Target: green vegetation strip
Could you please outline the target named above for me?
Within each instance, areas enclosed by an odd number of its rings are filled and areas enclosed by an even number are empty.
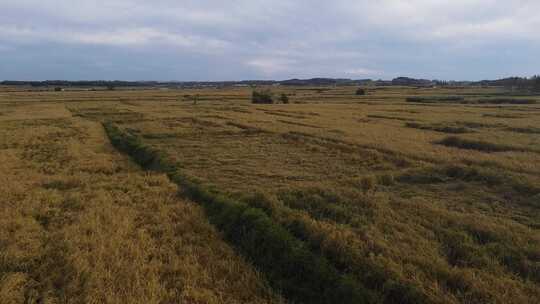
[[[483,98],[476,100],[476,103],[483,104],[536,104],[537,102],[536,100],[532,99],[528,99],[508,98]]]
[[[413,96],[405,98],[407,102],[418,103],[447,103],[470,104],[532,104],[536,104],[537,100],[533,99],[513,98],[481,98],[473,100],[466,100],[464,96]]]
[[[368,118],[373,118],[388,119],[392,120],[409,121],[415,121],[415,119],[410,118],[398,117],[394,116],[376,115],[367,115]]]
[[[519,133],[530,134],[540,134],[540,128],[530,127],[523,128],[517,127],[509,127],[505,129],[507,131]]]
[[[419,184],[443,183],[453,179],[469,182],[480,182],[504,192],[514,191],[515,196],[523,196],[529,201],[531,206],[538,208],[540,206],[534,202],[534,197],[540,194],[540,187],[534,183],[498,170],[461,165],[446,165],[442,166],[436,166],[410,170],[397,178],[397,181],[406,183]]]
[[[454,136],[449,136],[438,142],[437,143],[444,146],[457,148],[461,149],[474,150],[485,152],[506,152],[510,151],[525,152],[536,152],[536,151],[529,149],[500,144],[493,143],[477,140],[466,139]]]
[[[169,163],[159,152],[144,144],[137,136],[121,130],[112,123],[104,123],[104,127],[111,142],[117,149],[127,154],[143,168],[165,172],[171,180],[180,186],[184,194],[192,200],[202,205],[208,215],[210,222],[223,232],[227,240],[265,274],[272,287],[282,292],[284,296],[295,302],[306,303],[376,303],[375,296],[352,277],[340,274],[338,270],[325,258],[313,253],[306,244],[295,237],[286,229],[274,221],[262,210],[225,196],[203,185],[197,181],[181,174],[177,165]]]
[[[407,102],[426,103],[450,102],[464,102],[466,98],[459,96],[416,96],[414,97],[407,97],[406,100]]]
[[[449,125],[439,124],[424,124],[412,122],[408,122],[404,125],[409,128],[414,128],[423,130],[427,130],[444,133],[460,134],[473,132],[473,131],[467,128],[460,126]]]
[[[418,287],[404,281],[393,272],[378,265],[372,259],[367,258],[359,243],[348,237],[352,236],[341,229],[328,231],[315,220],[304,214],[306,210],[313,218],[323,218],[314,209],[308,210],[299,206],[306,205],[306,200],[310,200],[308,204],[312,204],[314,197],[310,195],[309,190],[297,190],[303,193],[281,193],[277,199],[272,199],[261,193],[257,193],[250,197],[245,197],[243,201],[252,206],[256,206],[262,210],[275,221],[279,223],[298,238],[306,242],[314,252],[323,256],[339,270],[352,276],[371,291],[377,295],[378,302],[386,304],[400,303],[405,304],[415,304],[430,303],[427,298]],[[325,206],[332,205],[331,201],[324,202]],[[340,213],[335,208],[334,216]],[[333,233],[340,230],[339,236]],[[296,204],[297,210],[291,205]]]

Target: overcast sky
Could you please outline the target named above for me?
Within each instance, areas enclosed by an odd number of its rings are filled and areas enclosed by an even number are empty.
[[[540,73],[540,0],[331,0],[234,0],[224,1],[192,0],[0,0],[0,79],[46,80],[51,79],[88,80],[92,79],[151,80],[228,80],[308,78],[312,77],[377,78],[386,79],[401,76],[443,79],[491,79],[514,75],[527,76]]]

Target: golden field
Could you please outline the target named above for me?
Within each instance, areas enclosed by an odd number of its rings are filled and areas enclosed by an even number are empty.
[[[38,91],[6,87],[0,89],[0,222],[0,303],[256,303],[307,302],[306,294],[317,298],[317,291],[294,290],[282,285],[289,272],[274,274],[256,258],[266,253],[250,251],[229,232],[235,229],[213,218],[210,211],[193,196],[184,195],[183,184],[175,182],[173,170],[211,192],[260,211],[294,240],[286,244],[298,244],[339,277],[369,294],[366,301],[376,303],[537,303],[540,299],[540,104],[507,104],[475,103],[477,99],[505,97],[508,93],[498,88],[437,88],[371,87],[366,96],[356,96],[354,87],[270,87],[275,94],[288,94],[290,104],[251,104],[251,88],[164,89],[99,91],[69,90],[62,92]],[[155,165],[141,167],[113,147],[103,124],[109,125],[171,166],[167,170]],[[408,97],[461,96],[471,103],[431,102],[406,102]]]

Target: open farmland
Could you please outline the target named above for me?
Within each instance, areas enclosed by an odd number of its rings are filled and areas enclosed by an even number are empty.
[[[0,303],[90,302],[119,303],[282,303],[286,302],[395,303],[536,303],[540,301],[540,96],[516,96],[499,88],[445,88],[369,87],[365,96],[355,96],[355,87],[271,87],[270,90],[288,96],[290,104],[251,104],[251,88],[88,91],[53,92],[0,88],[0,211]]]

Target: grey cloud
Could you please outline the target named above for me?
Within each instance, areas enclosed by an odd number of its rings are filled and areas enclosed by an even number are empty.
[[[540,63],[534,54],[540,50],[540,36],[536,33],[540,20],[536,15],[540,5],[538,1],[457,0],[453,1],[431,0],[392,0],[370,1],[336,0],[332,1],[312,0],[285,1],[241,0],[221,1],[199,0],[172,1],[112,0],[106,1],[28,0],[10,1],[0,0],[1,13],[0,24],[0,79],[15,78],[20,74],[29,75],[36,62],[55,61],[48,48],[62,49],[74,61],[64,69],[86,69],[88,73],[67,73],[96,79],[109,77],[105,73],[128,77],[167,79],[223,78],[228,79],[308,77],[315,76],[348,77],[392,77],[400,74],[422,77],[479,79],[491,75],[508,75],[512,73],[535,73],[531,70]],[[8,57],[30,47],[41,51],[19,61],[17,70]],[[112,64],[90,68],[77,64],[95,57]],[[135,60],[131,62],[117,56],[124,54],[143,54],[151,64]],[[53,66],[48,77],[44,66],[39,77],[58,78],[58,65]],[[515,54],[522,58],[516,61]]]

